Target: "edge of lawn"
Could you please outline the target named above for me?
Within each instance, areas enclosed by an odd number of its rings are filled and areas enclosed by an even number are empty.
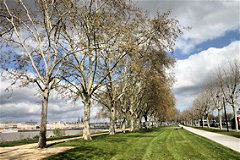
[[[205,128],[195,126],[185,125],[185,126],[193,128],[207,131],[221,134],[230,136],[238,138],[240,138],[240,132],[232,131],[227,132],[226,130],[215,129],[211,128],[207,128],[203,127]]]
[[[215,144],[219,145],[224,148],[228,150],[232,150],[231,151],[236,153],[240,155],[240,153],[228,147],[214,141],[205,137],[192,132],[188,130],[183,128],[185,130],[188,132],[189,132],[194,135],[198,136],[208,141],[210,141],[211,144]],[[197,128],[202,128],[200,127],[196,127],[197,130]],[[194,126],[193,126],[190,127],[195,128]],[[185,125],[188,127],[189,127],[191,126],[189,126]],[[201,129],[204,130],[204,129],[205,128]],[[206,129],[205,131],[207,131]],[[232,132],[234,132],[233,130]],[[216,131],[215,133],[217,133]]]
[[[29,144],[37,143],[39,139],[39,137],[37,136],[34,138],[26,138],[15,141],[10,141],[0,142],[0,147],[9,147],[18,146],[22,145]],[[81,134],[76,134],[78,135],[74,135],[60,136],[56,136],[47,138],[47,141],[51,141],[55,140],[66,139],[77,137],[79,137],[83,135]],[[106,133],[109,131],[107,130],[99,130],[101,131],[92,132],[91,135],[93,135],[102,133]]]
[[[76,147],[76,150],[75,148],[70,151],[65,151],[70,153],[65,153],[65,152],[50,156],[45,159],[60,159],[66,156],[70,156],[71,157],[70,159],[75,156],[80,156],[78,155],[80,154],[84,154],[80,151],[85,147],[81,147],[85,145],[85,141],[81,146],[81,143],[78,142],[74,140],[64,144],[64,143],[59,145],[57,144],[56,146],[54,145],[50,147],[58,147],[69,146]],[[227,154],[230,153],[234,155],[240,155],[240,153],[237,152],[229,148],[207,138],[196,134],[184,129],[186,131],[187,135],[192,135],[192,138],[201,143],[204,139],[205,144],[211,144],[213,147],[210,148],[215,148],[215,147],[219,150],[224,151],[225,155],[229,155]],[[150,128],[146,130],[145,129],[132,132],[127,132],[127,134],[130,133],[130,134],[135,133],[141,133],[155,131],[155,128]],[[91,154],[94,154],[96,153],[94,151],[98,151],[97,147],[96,149],[90,153],[89,149],[87,152]],[[170,126],[174,129],[172,130],[179,130],[175,128],[180,128],[182,127],[174,126]],[[104,135],[100,141],[103,141],[103,139],[110,135]],[[118,156],[113,156],[112,159],[116,158]],[[112,143],[112,141],[105,140],[108,142]],[[80,157],[76,157],[72,159],[77,159]],[[72,155],[72,153],[76,153],[77,154]],[[92,158],[88,158],[84,157],[87,159],[91,159]],[[111,153],[110,151],[106,153]],[[117,133],[120,134],[124,134],[122,133]],[[121,137],[116,137],[118,138],[122,137],[120,136]],[[131,137],[132,136],[128,137],[131,138]],[[78,153],[75,152],[79,152],[79,154]],[[173,158],[172,155],[171,158]],[[122,158],[120,159],[124,159],[124,158]],[[126,160],[128,158],[125,158]],[[95,139],[98,140],[100,139]],[[98,158],[101,159],[103,158]],[[158,129],[157,127],[156,129]],[[149,143],[151,143],[150,141]],[[118,154],[120,154],[119,152]],[[94,157],[93,159],[95,159]],[[110,157],[109,159],[111,159]],[[232,159],[231,157],[230,159]],[[177,144],[177,141],[176,142]],[[114,153],[115,155],[115,152]],[[226,160],[226,157],[225,158]]]

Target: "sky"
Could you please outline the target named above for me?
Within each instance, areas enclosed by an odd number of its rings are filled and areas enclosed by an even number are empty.
[[[181,111],[191,106],[193,99],[199,92],[202,84],[208,79],[209,75],[213,74],[217,67],[222,67],[235,58],[240,59],[240,1],[228,0],[230,1],[220,0],[150,0],[135,0],[136,5],[148,11],[152,18],[158,10],[161,13],[171,10],[172,12],[171,17],[175,18],[179,20],[180,25],[187,27],[191,27],[191,30],[184,32],[183,36],[179,37],[175,47],[175,55],[177,60],[173,71],[175,75],[176,82],[173,87],[173,91],[176,98],[176,107]],[[36,91],[35,91],[34,87],[22,88],[18,88],[5,92],[5,88],[11,83],[1,78],[0,85],[0,121],[17,121],[21,122],[32,121],[40,121],[41,105],[41,101],[40,97],[35,96]],[[48,119],[50,122],[57,121],[77,121],[78,117],[83,117],[83,105],[80,100],[74,103],[67,100],[62,100],[54,93],[50,96],[48,114]],[[99,107],[97,104],[93,104],[91,111],[91,116],[93,121]]]

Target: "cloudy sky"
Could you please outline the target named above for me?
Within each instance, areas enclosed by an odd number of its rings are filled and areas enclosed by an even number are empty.
[[[161,13],[171,9],[172,13],[172,17],[176,18],[182,26],[189,27],[193,29],[184,32],[184,35],[178,39],[175,49],[175,53],[177,60],[176,67],[172,70],[175,72],[176,82],[173,89],[177,102],[177,108],[181,111],[190,106],[194,97],[198,93],[201,86],[211,73],[219,66],[223,66],[229,61],[235,58],[240,59],[240,19],[239,15],[240,9],[240,1],[228,0],[230,1],[218,0],[211,1],[205,0],[136,0],[138,6],[148,10],[151,16],[154,16],[157,10]],[[40,97],[34,96],[35,92],[34,88],[29,87],[29,88],[14,89],[14,91],[5,92],[4,90],[10,83],[1,79],[0,94],[1,98],[0,105],[0,121],[7,121],[11,120],[18,121],[40,121],[41,105]],[[79,101],[75,103],[68,102],[67,100],[61,101],[54,93],[51,97],[49,104],[48,120],[52,122],[61,120],[66,121],[76,121],[79,116],[82,117],[83,113],[83,104]],[[96,104],[91,113],[92,117],[97,113],[98,108]]]

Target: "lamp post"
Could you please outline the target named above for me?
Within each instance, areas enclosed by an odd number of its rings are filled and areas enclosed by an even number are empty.
[[[227,132],[229,132],[228,123],[226,111],[225,100],[223,96],[223,103],[225,114],[225,119],[227,127]]]

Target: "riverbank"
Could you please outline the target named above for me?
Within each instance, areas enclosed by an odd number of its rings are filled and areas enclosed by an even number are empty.
[[[0,133],[0,142],[16,141],[24,139],[31,139],[35,138],[39,136],[39,130],[28,130],[26,131],[17,132],[7,133]],[[79,135],[82,134],[82,128],[78,128],[80,129],[64,129],[60,131],[63,131],[65,136]],[[54,130],[47,130],[47,137],[55,137]],[[92,128],[91,131],[93,132],[107,129],[105,128]]]

